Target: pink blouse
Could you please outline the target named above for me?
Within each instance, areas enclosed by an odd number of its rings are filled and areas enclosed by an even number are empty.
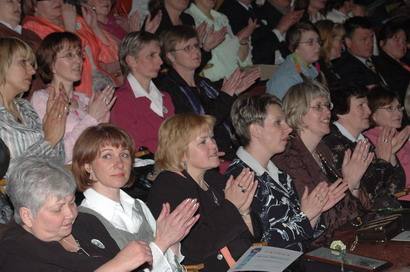
[[[63,138],[64,142],[65,154],[65,163],[70,164],[72,160],[72,154],[74,145],[76,141],[82,132],[88,127],[97,125],[98,121],[93,117],[88,114],[87,110],[89,99],[87,96],[82,93],[77,92],[73,92],[72,99],[77,101],[78,105],[78,109],[69,108],[71,109],[67,117],[65,133]],[[31,99],[31,103],[42,120],[46,112],[47,103],[48,97],[48,91],[43,89],[34,92]]]
[[[410,186],[410,143],[408,140],[396,154],[399,161],[401,165],[404,170],[406,178],[406,188]],[[381,127],[376,127],[366,131],[364,134],[374,145],[376,144],[379,136],[381,132]],[[410,195],[406,195],[398,199],[401,200],[410,201]]]

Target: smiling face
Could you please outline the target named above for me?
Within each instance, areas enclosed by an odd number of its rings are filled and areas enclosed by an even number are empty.
[[[85,168],[90,174],[90,179],[97,182],[92,184],[92,188],[104,195],[111,195],[111,192],[117,191],[125,185],[129,181],[131,170],[132,161],[131,160],[131,155],[128,149],[121,147],[117,147],[107,144],[100,148],[96,158],[90,164],[85,164]]]
[[[32,80],[32,76],[35,74],[35,70],[32,64],[22,51],[17,51],[12,58],[12,62],[6,72],[5,79],[5,90],[12,92],[15,96],[28,90],[30,86]]]
[[[380,108],[376,109],[372,115],[372,119],[376,124],[378,126],[392,127],[393,128],[399,129],[401,126],[403,115],[403,108],[397,99],[394,99],[391,103],[380,107]]]
[[[57,52],[55,61],[52,68],[54,75],[53,80],[59,82],[67,82],[71,84],[81,80],[83,61],[82,48],[75,46],[70,46],[67,44],[58,52]]]
[[[56,196],[51,196],[47,197],[45,202],[34,216],[30,211],[28,216],[22,216],[24,224],[24,228],[33,234],[34,236],[43,241],[58,241],[71,234],[72,225],[77,215],[77,208],[75,202],[75,196],[71,194],[61,198],[57,198]],[[27,210],[27,208],[23,208]]]
[[[292,130],[287,123],[285,115],[281,108],[277,105],[269,105],[266,110],[266,116],[263,122],[262,126],[256,123],[252,124],[250,129],[251,133],[251,142],[257,142],[271,156],[280,153],[284,151],[287,143],[289,134]]]
[[[331,115],[331,111],[330,110],[331,106],[330,101],[325,97],[322,96],[314,98],[311,102],[307,113],[302,117],[302,126],[301,133],[309,137],[313,137],[321,139],[324,136],[330,132],[330,127],[329,127]]]
[[[14,27],[18,25],[20,21],[21,17],[21,0],[1,0],[0,3],[1,3],[0,16],[0,20],[5,22],[13,26]]]
[[[319,59],[320,47],[320,39],[318,34],[314,31],[305,31],[303,32],[302,32],[300,41],[296,49],[295,48],[295,53],[305,62],[308,64],[311,64],[315,62]]]
[[[185,161],[187,165],[188,172],[193,176],[197,176],[202,174],[208,170],[219,166],[218,148],[217,147],[212,130],[205,126],[200,130],[198,135],[189,143],[186,153],[184,154],[183,161]]]
[[[338,115],[338,121],[341,122],[344,127],[348,129],[350,133],[354,136],[358,135],[369,127],[369,119],[371,112],[368,105],[368,101],[366,97],[359,98],[357,97],[350,97],[350,109],[348,113],[342,115]]]

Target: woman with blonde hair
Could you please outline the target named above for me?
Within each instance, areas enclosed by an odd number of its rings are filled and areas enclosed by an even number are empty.
[[[18,157],[30,155],[55,157],[63,163],[64,157],[64,150],[61,141],[65,130],[66,114],[68,102],[63,94],[50,96],[47,102],[43,123],[29,102],[21,97],[29,88],[35,71],[36,62],[34,53],[28,44],[16,38],[0,38],[0,137],[10,149],[10,156],[12,161]]]
[[[254,228],[249,208],[256,189],[256,183],[252,172],[246,169],[235,179],[231,176],[227,181],[217,170],[211,170],[219,166],[218,148],[213,137],[213,127],[215,120],[212,116],[188,113],[176,115],[166,120],[161,126],[159,133],[159,144],[156,156],[156,165],[161,171],[155,181],[148,197],[147,203],[155,217],[159,216],[163,203],[169,202],[172,209],[176,207],[186,198],[197,199],[200,206],[198,213],[200,217],[189,233],[181,243],[181,251],[185,257],[184,264],[193,264],[204,263],[205,267],[203,271],[219,272],[228,270],[229,266],[251,246],[252,234],[258,231]]]

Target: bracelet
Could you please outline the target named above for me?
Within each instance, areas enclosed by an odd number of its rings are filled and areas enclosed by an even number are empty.
[[[248,45],[249,45],[249,41],[240,41],[239,44],[243,46]]]

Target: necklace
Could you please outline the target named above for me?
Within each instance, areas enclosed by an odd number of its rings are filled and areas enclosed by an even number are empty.
[[[73,238],[74,242],[69,241],[65,238],[61,240],[64,244],[65,243],[74,249],[73,253],[74,252],[82,252],[88,256],[90,256],[90,254],[82,248],[78,240],[74,239],[74,236]]]

